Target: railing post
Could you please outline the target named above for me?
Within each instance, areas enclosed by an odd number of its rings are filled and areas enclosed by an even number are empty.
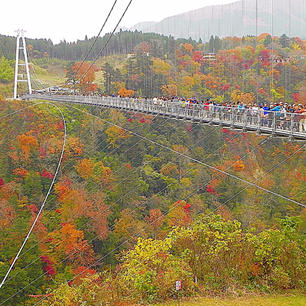
[[[276,112],[273,112],[273,116],[272,127],[272,135],[275,135],[276,131]]]
[[[293,139],[294,131],[294,119],[295,115],[294,113],[290,113],[290,137],[289,135],[290,139]]]
[[[236,118],[235,113],[235,107],[231,107],[231,128],[234,128],[235,124],[235,116]]]
[[[257,123],[257,133],[260,134],[261,134],[261,123],[260,108],[258,111],[257,118],[258,122]]]
[[[246,132],[247,130],[247,118],[248,120],[247,115],[247,111],[248,113],[247,109],[244,109],[243,112],[243,131]]]

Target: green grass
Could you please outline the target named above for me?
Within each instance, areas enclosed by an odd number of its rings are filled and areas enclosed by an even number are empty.
[[[306,295],[291,295],[259,296],[255,296],[236,298],[199,298],[193,299],[189,301],[183,301],[179,304],[178,301],[154,305],[157,306],[179,306],[177,305],[184,306],[306,306]]]

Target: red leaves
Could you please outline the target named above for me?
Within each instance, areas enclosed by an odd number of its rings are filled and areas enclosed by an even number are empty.
[[[64,124],[63,121],[61,121],[57,124],[57,128],[61,130],[65,129],[64,128]]]
[[[44,170],[41,172],[41,176],[49,179],[53,179],[54,177],[55,176],[46,170]]]
[[[301,102],[301,97],[299,93],[294,93],[292,96],[293,99],[296,104]]]
[[[43,267],[43,271],[49,276],[54,276],[56,273],[56,271],[53,265],[54,265],[51,260],[50,260],[48,256],[41,256],[40,258],[42,262]]]
[[[142,124],[151,124],[152,122],[152,118],[149,116],[141,118],[138,122]]]
[[[196,62],[201,63],[203,63],[204,59],[203,60],[203,55],[201,51],[194,51],[192,55],[192,59]]]
[[[223,127],[221,131],[223,132],[221,133],[229,134],[230,131],[228,129],[224,128]]]
[[[82,266],[80,266],[73,271],[75,276],[72,281],[69,281],[68,284],[71,288],[72,285],[77,285],[81,283],[82,281],[82,279],[89,277],[96,274],[97,272],[93,269],[89,269],[88,267]],[[98,284],[100,283],[100,278],[98,277],[94,282]]]
[[[45,158],[46,156],[46,150],[42,147],[40,147],[39,150],[40,154],[40,158]]]
[[[306,175],[305,177],[303,176],[302,176],[301,172],[299,172],[296,174],[296,178],[297,178],[303,181],[306,181]]]
[[[223,91],[227,91],[230,87],[231,85],[232,84],[228,83],[226,84],[222,86],[221,87],[222,92]]]
[[[0,187],[4,185],[4,181],[0,176]]]
[[[210,185],[207,185],[206,187],[206,191],[211,194],[214,195],[216,194],[216,192],[214,188]]]
[[[187,203],[183,208],[187,216],[190,216],[190,210],[192,206],[190,203]]]
[[[32,213],[37,214],[39,210],[38,209],[36,205],[34,204],[30,204],[29,206],[28,204],[28,208]]]
[[[124,165],[127,167],[125,168],[129,169],[133,169],[133,166],[129,163],[128,163]]]

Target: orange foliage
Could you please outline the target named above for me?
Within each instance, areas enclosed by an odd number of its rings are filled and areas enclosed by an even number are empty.
[[[188,148],[182,145],[173,145],[172,149],[173,147],[173,151],[174,150],[177,152],[187,155],[189,152]]]
[[[174,84],[168,84],[170,85],[165,85],[161,86],[161,91],[162,89],[163,94],[169,97],[172,97],[177,95],[177,86]]]
[[[93,269],[88,268],[84,266],[80,266],[73,270],[73,272],[75,276],[72,281],[71,284],[75,285],[79,285],[82,283],[82,279],[90,277],[91,275],[95,275],[97,272]]]
[[[64,178],[64,179],[54,185],[54,189],[59,198],[60,201],[62,201],[68,193],[70,190],[71,182],[68,178]]]
[[[32,131],[29,132],[25,134],[19,135],[17,137],[18,144],[24,156],[27,161],[29,158],[30,153],[31,149],[34,149],[38,147],[39,145],[37,140],[36,137],[35,137],[31,135]]]
[[[212,74],[207,74],[209,75],[204,75],[203,78],[204,81],[206,86],[210,89],[214,89],[218,88],[221,84],[220,83]]]
[[[13,174],[19,176],[23,177],[24,179],[29,173],[29,171],[23,168],[17,168],[13,170]]]
[[[91,64],[86,62],[85,63],[77,62],[72,68],[72,72],[76,74],[76,77],[75,75],[76,80],[80,80],[79,88],[86,93],[88,93],[96,91],[98,87],[97,85],[92,82],[95,80],[95,72],[97,68],[93,66],[91,68]],[[86,75],[83,74],[87,73],[86,74]],[[82,78],[81,80],[79,79]]]
[[[169,164],[163,165],[160,172],[161,172],[161,174],[168,176],[174,176],[179,174],[178,166],[174,164],[170,163]]]
[[[95,259],[93,250],[86,240],[84,240],[84,234],[81,230],[77,230],[74,225],[70,223],[65,223],[60,230],[57,230],[50,234],[51,241],[52,247],[51,247],[55,257],[58,256],[64,257],[68,255],[68,260],[76,266],[89,265],[93,263]]]
[[[184,45],[184,49],[188,52],[192,52],[194,49],[193,45],[188,43],[185,43]]]
[[[166,217],[167,222],[169,227],[178,226],[185,226],[191,223],[193,221],[192,220],[189,214],[185,209],[185,208],[187,204],[185,201],[177,201],[177,202],[173,204],[170,206],[170,210],[167,216]]]
[[[239,160],[233,165],[235,166],[233,166],[235,171],[243,171],[245,168],[245,163],[244,165],[243,161]]]
[[[107,219],[110,213],[109,207],[105,204],[104,200],[105,196],[102,192],[95,193],[91,195],[88,195],[87,191],[81,188],[75,189],[71,189],[62,183],[60,184],[62,185],[56,184],[55,189],[59,195],[59,199],[62,203],[61,210],[61,218],[64,222],[68,222],[70,223],[83,216],[89,217],[89,224],[98,237],[103,240],[107,238],[108,230],[108,221]]]
[[[88,159],[84,159],[80,161],[75,167],[80,176],[84,179],[87,179],[93,176],[94,170],[94,164],[92,160]]]
[[[149,212],[149,214],[148,223],[153,227],[155,231],[160,228],[164,221],[164,217],[160,209],[151,209]]]
[[[91,220],[92,228],[96,234],[98,238],[104,240],[107,238],[108,232],[108,217],[111,213],[110,209],[109,208],[104,202],[104,195],[100,193],[94,195],[94,199],[92,202],[92,206],[87,208],[87,216],[92,219]]]
[[[130,97],[134,95],[134,91],[133,90],[129,90],[125,88],[120,88],[118,92],[118,96],[119,95],[122,97]]]

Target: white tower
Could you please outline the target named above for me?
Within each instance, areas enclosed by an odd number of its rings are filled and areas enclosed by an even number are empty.
[[[15,72],[14,93],[14,99],[18,98],[17,97],[18,83],[21,82],[27,82],[28,84],[28,88],[29,94],[32,94],[31,82],[30,78],[30,74],[27,55],[26,44],[24,35],[25,31],[20,29],[16,31],[17,33],[16,55]],[[25,66],[25,68],[27,79],[23,79],[23,74],[19,74],[19,66]],[[23,50],[24,58],[24,63],[19,63],[19,60],[20,50]],[[22,46],[20,46],[20,39],[22,42]]]

